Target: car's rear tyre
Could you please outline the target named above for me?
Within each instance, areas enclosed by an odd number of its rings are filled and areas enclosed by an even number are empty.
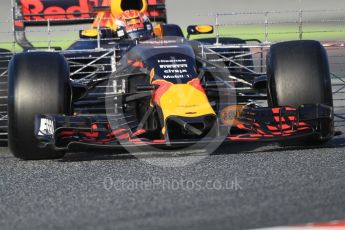
[[[12,55],[11,51],[4,49],[0,49],[0,146],[6,146],[8,137],[7,136],[8,129],[7,114],[7,98],[8,94],[7,90],[8,74],[7,75],[8,64],[10,60]]]
[[[333,107],[331,79],[327,54],[323,46],[318,41],[291,41],[274,44],[270,49],[267,61],[268,85],[269,97],[268,101],[270,106],[274,107],[285,106],[289,106],[298,107],[304,104],[323,104]],[[333,119],[322,119],[318,125],[318,134],[311,137],[300,140],[291,141],[282,143],[283,145],[320,144],[327,142],[334,134],[334,120]]]
[[[41,52],[34,52],[32,53],[22,53],[14,56],[9,65],[8,97],[9,137],[9,147],[14,156],[26,160],[51,159],[63,157],[64,153],[53,150],[49,148],[40,148],[39,143],[34,132],[34,120],[36,114],[65,114],[69,115],[71,110],[71,90],[69,76],[69,68],[67,62],[63,56],[57,53]]]

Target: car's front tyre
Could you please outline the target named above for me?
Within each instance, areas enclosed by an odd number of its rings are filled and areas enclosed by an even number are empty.
[[[270,49],[267,61],[269,101],[271,107],[289,106],[298,107],[305,104],[321,104],[333,107],[332,90],[331,81],[328,58],[327,54],[323,46],[317,41],[291,41],[274,44]],[[321,144],[326,142],[332,138],[334,134],[334,118],[329,119],[323,119],[319,122],[316,135],[310,138],[300,140],[285,142],[282,144],[294,145]]]
[[[40,148],[39,143],[34,132],[34,121],[36,114],[65,114],[69,115],[71,110],[71,92],[69,76],[69,68],[66,60],[61,54],[46,52],[33,52],[31,53],[22,53],[14,56],[9,65],[8,93],[9,145],[10,151],[17,157],[26,160],[51,159],[63,157],[64,153],[46,148]]]

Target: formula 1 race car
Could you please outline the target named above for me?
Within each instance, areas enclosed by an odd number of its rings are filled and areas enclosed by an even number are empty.
[[[47,0],[33,1],[41,6],[31,5],[30,0],[21,0],[16,3],[16,39],[25,52],[15,54],[10,62],[8,71],[8,138],[10,151],[17,157],[23,159],[49,159],[62,157],[66,151],[77,151],[93,149],[107,149],[153,147],[164,149],[189,147],[206,148],[211,143],[262,142],[278,142],[284,145],[303,145],[324,143],[334,137],[333,102],[328,58],[325,50],[319,42],[306,40],[277,43],[269,47],[267,58],[267,74],[259,74],[254,71],[254,64],[245,40],[233,38],[201,38],[194,40],[189,39],[192,35],[213,33],[213,26],[189,26],[187,39],[178,25],[167,24],[164,2],[149,2],[149,8],[145,0],[116,0],[103,2],[88,0],[51,1]],[[25,26],[46,23],[61,24],[89,21],[96,15],[97,24],[94,20],[91,30],[80,30],[80,38],[66,50],[53,49],[43,52],[34,48],[25,36]],[[108,25],[105,17],[114,17],[117,25]],[[255,100],[267,101],[266,106],[260,106]],[[86,8],[77,12],[77,6]],[[94,8],[94,15],[87,13]]]

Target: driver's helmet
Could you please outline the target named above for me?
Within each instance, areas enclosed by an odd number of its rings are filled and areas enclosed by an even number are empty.
[[[127,37],[134,40],[147,40],[151,38],[153,33],[152,30],[152,25],[148,17],[137,10],[127,10],[122,13],[122,14],[115,18],[116,29],[116,33],[118,37],[123,38],[123,37]]]

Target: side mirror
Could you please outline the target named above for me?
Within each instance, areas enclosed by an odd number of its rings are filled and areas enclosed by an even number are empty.
[[[159,38],[168,37],[179,37],[184,38],[184,34],[180,27],[178,25],[174,24],[158,24],[152,28],[155,36]]]
[[[95,29],[90,29],[88,30],[80,30],[79,32],[79,36],[82,40],[83,39],[89,38],[96,39],[100,33],[100,31]]]
[[[194,35],[207,34],[211,34],[215,31],[214,30],[213,26],[209,25],[191,25],[187,27],[187,31],[188,35],[187,37],[189,40],[190,35]]]
[[[111,29],[105,28],[103,28],[99,30],[96,29],[82,30],[79,31],[79,37],[82,39],[97,39],[98,35],[99,35],[101,39],[107,38],[111,38],[113,37],[113,33],[112,33]]]

